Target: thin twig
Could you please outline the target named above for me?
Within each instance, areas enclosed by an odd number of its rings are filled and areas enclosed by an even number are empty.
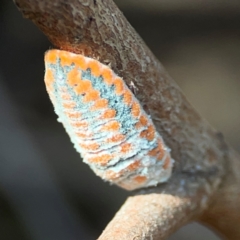
[[[163,67],[143,42],[116,6],[111,0],[73,0],[69,1],[61,0],[15,0],[16,4],[25,17],[33,21],[48,37],[57,48],[83,54],[96,59],[103,63],[110,64],[112,69],[125,80],[128,85],[133,83],[137,90],[135,94],[143,106],[151,116],[157,129],[170,149],[175,162],[174,172],[171,180],[167,183],[154,188],[145,189],[138,192],[126,202],[100,237],[101,240],[112,239],[164,239],[183,224],[201,217],[201,221],[209,224],[226,235],[230,239],[240,239],[240,230],[233,224],[223,224],[224,220],[239,220],[240,212],[239,189],[240,180],[237,176],[240,171],[239,156],[226,146],[222,136],[210,127],[199,115],[186,99],[177,85],[168,75]],[[221,221],[215,221],[219,212],[224,214]],[[235,207],[228,209],[228,200]],[[221,193],[221,202],[216,198]],[[233,195],[229,197],[229,191]],[[213,204],[210,209],[209,204]]]

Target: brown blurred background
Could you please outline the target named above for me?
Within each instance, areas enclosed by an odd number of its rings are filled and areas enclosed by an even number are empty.
[[[63,128],[57,121],[44,87],[43,78],[44,73],[43,54],[52,46],[46,38],[30,21],[23,19],[20,13],[11,1],[1,0],[0,6],[0,150],[0,240],[33,240],[96,239],[108,222],[130,193],[104,182],[93,174],[87,165],[82,163],[78,153],[76,153]],[[227,140],[236,150],[240,151],[240,7],[240,0],[201,0],[196,1],[188,0],[118,0],[117,3],[128,19],[186,94],[189,100],[214,127],[223,133]],[[174,240],[182,240],[186,239],[197,240],[207,239],[212,240],[218,239],[212,232],[195,223],[182,228],[169,239]]]

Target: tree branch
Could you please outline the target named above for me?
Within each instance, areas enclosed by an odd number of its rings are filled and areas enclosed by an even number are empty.
[[[240,171],[239,161],[240,157],[227,147],[222,136],[210,127],[199,115],[188,102],[176,84],[169,76],[163,67],[143,42],[116,6],[111,0],[73,0],[69,1],[61,0],[15,0],[16,4],[25,17],[33,21],[48,37],[55,47],[76,53],[80,53],[89,57],[96,58],[102,63],[111,64],[111,68],[129,84],[133,84],[136,88],[135,94],[145,109],[151,116],[158,131],[171,151],[171,155],[175,160],[175,164],[173,176],[167,184],[163,184],[157,187],[141,190],[128,200],[105,230],[100,239],[160,239],[164,239],[175,230],[187,222],[201,218],[202,222],[207,223],[223,233],[230,239],[240,239],[240,230],[235,227],[234,233],[237,238],[230,237],[234,226],[230,224],[224,224],[224,217],[221,222],[217,220],[219,213],[227,215],[226,222],[230,219],[239,220],[240,212],[239,189],[240,178],[236,176]],[[234,207],[229,209],[227,205],[230,200]],[[221,202],[217,197],[221,195]],[[208,208],[209,204],[215,207]],[[229,192],[233,195],[229,197]]]
[[[140,191],[134,196],[129,198],[106,228],[98,240],[122,239],[120,240],[139,239],[157,239],[165,239],[175,231],[182,226],[196,218],[206,206],[205,192],[197,189],[195,180],[193,184],[187,184],[189,189],[189,193],[184,192],[186,186],[185,185],[186,181],[189,181],[188,177],[179,175],[178,177],[173,177],[169,183],[160,187]]]

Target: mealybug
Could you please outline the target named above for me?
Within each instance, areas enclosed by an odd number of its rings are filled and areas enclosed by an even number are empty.
[[[59,50],[50,50],[45,55],[45,80],[47,91],[54,106],[55,110],[71,139],[76,149],[81,155],[84,160],[93,170],[97,175],[128,190],[133,190],[138,188],[152,186],[167,181],[171,174],[173,162],[170,155],[170,151],[156,130],[150,118],[144,111],[139,102],[124,82],[123,79],[118,76],[107,66],[94,59],[81,55]]]

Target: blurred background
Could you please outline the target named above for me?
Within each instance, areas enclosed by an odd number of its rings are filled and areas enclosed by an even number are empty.
[[[0,161],[0,240],[33,240],[96,239],[130,193],[104,182],[93,174],[87,165],[82,163],[63,128],[57,121],[53,109],[46,92],[43,80],[44,70],[43,55],[51,46],[46,37],[29,21],[23,18],[11,0],[1,0],[0,6]],[[116,2],[127,18],[183,90],[190,101],[207,120],[217,129],[222,132],[227,140],[236,150],[240,151],[240,0],[201,0],[196,1],[188,0],[118,0]],[[204,239],[215,240],[219,239],[210,231],[199,224],[193,223],[181,229],[172,236],[170,240],[200,240]]]

